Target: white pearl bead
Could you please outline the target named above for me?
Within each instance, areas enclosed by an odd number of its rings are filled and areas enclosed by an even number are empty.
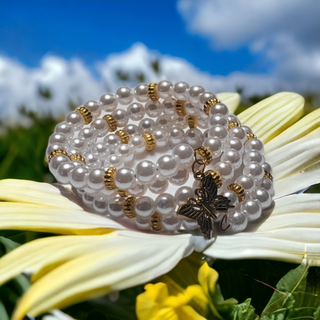
[[[90,169],[94,169],[102,167],[101,166],[101,160],[99,156],[99,154],[95,153],[89,153],[85,155],[86,164]]]
[[[181,205],[187,202],[189,198],[193,198],[194,196],[194,192],[192,188],[185,186],[181,186],[183,187],[178,188],[175,193],[175,198],[177,202],[178,205]]]
[[[247,165],[246,165],[243,170],[243,174],[251,177],[256,180],[258,180],[262,179],[263,175],[264,175],[264,171],[261,165],[257,163],[251,163]]]
[[[112,154],[107,156],[105,161],[104,162],[104,167],[108,168],[113,167],[118,168],[123,165],[124,161],[123,157],[117,156],[119,155]]]
[[[90,194],[85,192],[86,193],[83,193],[82,197],[82,201],[87,207],[92,208],[94,199],[94,196]]]
[[[229,113],[228,118],[229,123],[230,123],[234,122],[239,124],[240,126],[241,124],[241,123],[238,117],[232,114],[230,114]]]
[[[117,89],[116,94],[117,99],[120,104],[125,105],[130,104],[133,100],[134,96],[133,91],[131,88],[124,86]]]
[[[98,143],[94,145],[91,150],[93,154],[94,153],[97,153],[99,156],[101,160],[105,160],[108,155],[110,155],[110,153],[107,146],[105,144],[101,143]]]
[[[222,103],[216,103],[211,107],[209,112],[209,116],[214,116],[212,115],[220,114],[227,117],[229,115],[229,111],[227,106]]]
[[[222,141],[218,138],[208,138],[204,141],[203,146],[207,148],[211,151],[212,155],[212,158],[215,159],[219,157],[221,155],[222,151]]]
[[[87,101],[83,106],[91,111],[92,116],[98,117],[101,113],[100,105],[97,101],[91,100],[89,101]]]
[[[56,156],[51,160],[49,164],[49,168],[52,174],[55,176],[58,168],[61,165],[59,164],[70,162],[70,158],[64,155],[59,155],[57,156]]]
[[[163,193],[157,197],[155,201],[156,205],[156,211],[162,215],[165,216],[170,216],[174,214],[175,212],[176,205],[176,201],[172,194],[167,193]]]
[[[134,89],[134,96],[136,100],[140,102],[144,102],[148,101],[148,86],[150,85],[143,83],[139,83]]]
[[[46,150],[46,156],[47,160],[49,156],[53,151],[59,150],[62,150],[64,147],[62,145],[58,144],[49,144]]]
[[[168,136],[169,140],[169,147],[172,148],[172,147],[182,143],[185,142],[186,138],[184,131],[182,129],[174,127],[174,128],[171,129]]]
[[[149,129],[150,129],[155,126],[155,121],[153,119],[147,118],[143,118],[145,119],[142,119],[139,123],[138,127],[142,129],[144,131],[145,131]]]
[[[197,106],[197,105],[187,101],[185,105],[185,109],[187,114],[190,115],[197,115],[199,111],[199,110]]]
[[[128,114],[130,119],[136,121],[140,120],[144,117],[145,111],[145,110],[142,104],[134,102],[128,106]]]
[[[172,183],[174,185],[184,185],[188,180],[189,176],[189,172],[185,169],[179,169],[177,173],[173,176],[169,178],[170,183]]]
[[[100,118],[93,120],[90,125],[94,132],[97,137],[102,137],[106,135],[109,130],[109,127],[107,123],[104,119],[98,119]]]
[[[261,217],[262,209],[260,204],[258,200],[253,200],[249,199],[251,200],[246,200],[242,203],[241,207],[241,211],[247,216],[249,222],[250,221],[254,221],[260,218]]]
[[[204,118],[199,117],[197,120],[198,127],[202,129],[204,129],[208,128],[209,121],[208,117],[207,119],[202,119]]]
[[[265,209],[271,206],[272,202],[272,199],[268,191],[263,188],[259,188],[259,187],[253,190],[251,194],[253,200],[254,199],[255,199],[259,201],[262,208],[263,209]]]
[[[241,140],[237,138],[230,138],[232,139],[228,139],[224,145],[224,149],[225,151],[230,150],[235,150],[242,154],[244,149],[244,146]]]
[[[129,162],[133,160],[134,152],[134,151],[133,147],[132,147],[127,144],[122,144],[118,146],[117,146],[115,150],[115,155],[116,155],[123,158],[124,160],[124,162]]]
[[[117,170],[115,176],[115,184],[118,189],[123,190],[128,190],[131,188],[133,188],[136,182],[135,176],[135,172],[132,169],[128,168],[121,168]]]
[[[68,148],[69,150],[74,149],[82,150],[86,149],[87,145],[86,141],[82,139],[76,138],[72,139],[69,143]]]
[[[209,129],[206,129],[203,133],[204,140],[205,139],[209,138]]]
[[[229,162],[218,162],[213,166],[213,170],[219,172],[223,179],[227,180],[232,178],[234,173],[234,170],[232,166]]]
[[[269,179],[265,177],[263,177],[260,182],[259,187],[263,188],[268,191],[269,194],[273,197],[275,194],[273,182]]]
[[[172,128],[173,124],[172,118],[170,116],[164,115],[162,115],[157,118],[156,123],[159,127],[163,129],[167,132]]]
[[[129,194],[133,196],[139,197],[145,194],[145,193],[147,189],[147,185],[139,182],[140,181],[137,181],[134,187],[135,188],[130,188],[129,190]]]
[[[253,190],[255,186],[255,181],[251,177],[244,175],[240,175],[235,181],[236,184],[240,184],[244,189],[245,191],[250,193]]]
[[[262,164],[262,168],[267,172],[271,174],[272,174],[273,171],[271,165],[269,163],[265,162]]]
[[[151,229],[150,224],[150,220],[149,218],[145,218],[137,217],[134,219],[135,225],[136,225],[138,229],[143,230],[149,230]]]
[[[198,222],[194,220],[187,219],[183,219],[182,222],[183,227],[187,230],[194,230],[198,229]]]
[[[58,182],[63,183],[65,184],[70,182],[70,176],[71,170],[75,168],[76,167],[73,163],[67,162],[63,163],[61,163],[58,168],[56,174],[56,180],[57,178]]]
[[[245,152],[253,151],[257,151],[263,153],[264,151],[264,146],[262,142],[258,139],[256,138],[255,138],[248,140],[245,144]]]
[[[242,163],[242,159],[240,153],[234,150],[229,150],[224,152],[221,158],[221,161],[229,161],[232,165],[234,169],[238,169],[241,165]]]
[[[88,185],[91,189],[96,190],[102,190],[100,189],[104,188],[104,177],[105,171],[101,169],[95,169],[91,170],[88,176]]]
[[[165,129],[163,129],[153,128],[148,131],[154,136],[156,140],[156,144],[157,148],[163,148],[167,146],[168,142],[168,137],[166,133]]]
[[[220,125],[217,125],[209,129],[209,137],[216,138],[218,138],[224,141],[228,136],[228,130],[224,127]]]
[[[136,125],[134,124],[127,124],[124,128],[125,131],[130,135],[138,134],[142,134],[143,132],[143,130]]]
[[[243,125],[241,127],[245,130],[247,134],[253,134],[253,133],[252,129],[247,126]]]
[[[173,157],[177,160],[180,168],[185,168],[190,166],[194,160],[194,150],[190,145],[183,143],[184,144],[180,144],[174,147],[172,153]]]
[[[128,114],[125,110],[121,109],[117,109],[113,111],[112,114],[115,118],[117,121],[117,126],[120,127],[124,127],[128,122],[129,118]]]
[[[97,138],[93,129],[89,128],[84,128],[80,130],[78,136],[80,139],[84,139],[87,143],[87,144],[90,148],[95,142],[96,144]]]
[[[95,196],[93,203],[93,208],[97,213],[101,214],[105,214],[107,213],[108,205],[108,200],[111,200],[107,198],[104,196],[100,195],[96,197]]]
[[[213,99],[217,99],[217,96],[211,92],[204,92],[199,95],[199,101],[200,107],[204,107],[203,106],[208,100]]]
[[[106,93],[100,97],[100,101],[101,107],[104,111],[109,112],[111,112],[115,110],[117,106],[117,100],[114,94],[108,93]]]
[[[195,128],[190,128],[190,129],[186,131],[186,141],[191,147],[196,148],[201,146],[203,142],[203,137],[202,133],[199,129]]]
[[[188,96],[188,92],[190,87],[186,82],[180,81],[182,82],[178,82],[175,84],[173,89],[175,98],[179,100],[186,100]]]
[[[168,187],[169,184],[167,178],[165,178],[158,174],[156,177],[155,183],[154,181],[149,187],[149,189],[152,193],[159,194],[160,194],[166,191]]]
[[[236,138],[240,139],[243,143],[246,141],[247,137],[245,130],[241,127],[234,127],[229,130],[229,137],[232,138]]]
[[[157,173],[156,166],[152,161],[147,160],[143,160],[138,163],[135,169],[136,176],[138,180],[142,183],[146,183],[148,184],[155,181]]]
[[[227,217],[228,221],[230,224],[230,229],[234,232],[241,232],[245,230],[248,224],[248,220],[244,213],[240,211],[234,211],[229,213],[228,213]]]
[[[73,130],[77,131],[81,129],[82,128],[84,124],[84,120],[82,116],[79,113],[75,112],[71,112],[66,116],[66,120],[67,124],[71,126],[73,129]]]
[[[165,99],[171,97],[173,90],[173,86],[171,82],[164,80],[162,82],[161,80],[158,84],[157,92],[160,97],[161,98]]]
[[[107,205],[107,212],[114,218],[123,218],[125,215],[123,209],[123,200],[120,198],[110,198]]]
[[[210,127],[217,126],[215,125],[220,125],[226,128],[228,127],[228,120],[226,116],[219,114],[215,114],[211,116],[210,115],[209,122]]]
[[[144,138],[142,136],[138,135],[135,135],[131,137],[128,143],[128,145],[132,147],[136,155],[142,154],[146,149],[146,142]]]
[[[49,144],[56,144],[65,145],[67,141],[67,139],[64,134],[58,133],[54,133],[50,136],[49,140]]]
[[[71,125],[70,125],[66,122],[62,122],[58,124],[57,124],[55,128],[55,133],[59,133],[62,134],[69,139],[73,137],[74,133]]]
[[[265,160],[263,155],[259,152],[255,151],[250,151],[246,153],[245,154],[243,158],[243,162],[245,166],[246,165],[250,163],[257,163],[262,165],[263,164]]]
[[[191,86],[188,93],[188,96],[191,102],[196,104],[197,103],[199,102],[199,95],[205,92],[205,90],[202,86],[198,85],[193,85],[195,86]]]
[[[158,101],[148,101],[145,106],[145,110],[146,114],[150,117],[157,117],[162,114],[163,108],[162,104]]]
[[[173,118],[173,122],[177,128],[184,129],[188,127],[188,125],[186,117],[181,117],[177,115],[176,114]]]
[[[151,198],[147,196],[142,196],[137,199],[135,203],[135,211],[137,215],[143,218],[145,218],[149,217],[154,214],[156,207],[155,201]]]
[[[157,161],[157,167],[158,171],[163,177],[167,177],[168,178],[174,175],[175,175],[178,170],[178,164],[177,160],[173,157],[169,155],[163,155],[165,156],[161,156]]]
[[[116,147],[120,145],[121,144],[121,140],[120,137],[114,134],[110,134],[106,136],[103,141],[106,146],[108,147],[110,152],[113,153],[115,151]]]
[[[173,216],[169,217],[164,217],[164,219],[162,221],[162,225],[165,230],[173,232],[179,230],[179,229],[181,225],[181,218],[177,216]]]
[[[175,111],[175,100],[170,97],[171,98],[166,98],[162,103],[164,115],[165,114],[169,116],[174,116],[176,114]]]
[[[232,206],[236,207],[238,205],[239,201],[238,197],[235,192],[234,192],[230,190],[225,190],[222,194],[222,195],[230,200],[230,206]]]
[[[70,176],[70,182],[73,187],[77,189],[83,189],[87,187],[88,185],[88,177],[89,171],[88,167],[84,166],[77,166],[71,171]]]

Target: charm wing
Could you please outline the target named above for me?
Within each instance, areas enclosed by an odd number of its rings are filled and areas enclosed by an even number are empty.
[[[207,240],[212,238],[213,224],[212,219],[208,216],[205,214],[204,214],[197,220],[198,222],[198,226],[204,237]]]
[[[202,206],[198,205],[195,200],[196,199],[189,199],[188,202],[182,205],[178,208],[177,214],[185,217],[186,218],[194,220],[198,219],[204,212]]]
[[[216,196],[212,204],[215,208],[216,211],[223,212],[227,212],[229,208],[233,208],[235,206],[230,205],[230,201],[231,202],[227,197],[220,195],[218,196]]]
[[[211,202],[212,201],[216,198],[218,189],[213,177],[211,176],[213,175],[209,174],[202,179],[200,189],[203,190],[203,191],[205,195],[205,199],[207,202]]]

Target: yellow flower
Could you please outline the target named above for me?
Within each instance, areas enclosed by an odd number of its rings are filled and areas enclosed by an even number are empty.
[[[248,232],[228,236],[218,237],[216,241],[205,241],[203,237],[185,233],[172,235],[152,234],[136,230],[130,222],[118,221],[90,213],[83,208],[69,186],[44,184],[30,181],[10,180],[0,181],[0,229],[28,230],[57,233],[62,235],[35,240],[19,247],[0,259],[0,285],[23,272],[31,275],[31,287],[22,298],[16,309],[12,320],[22,320],[25,314],[36,316],[55,308],[59,309],[78,302],[111,292],[146,283],[170,271],[185,257],[196,251],[214,258],[233,259],[258,258],[275,259],[298,263],[307,256],[310,265],[320,265],[320,198],[318,194],[294,194],[318,182],[320,167],[319,155],[320,131],[320,109],[298,120],[303,114],[304,99],[297,94],[283,92],[264,100],[238,116],[244,124],[249,125],[265,144],[266,158],[273,167],[276,194],[274,210],[265,222]],[[240,98],[237,94],[223,94],[218,97],[225,102],[233,113]]]
[[[222,314],[219,314],[219,308],[222,312],[230,306],[237,303],[235,299],[222,300],[222,296],[220,292],[219,287],[216,283],[218,279],[218,273],[213,269],[208,266],[207,262],[203,263],[199,270],[197,277],[197,281],[184,281],[184,284],[179,283],[179,273],[184,275],[191,271],[190,264],[190,259],[183,259],[174,270],[167,275],[161,277],[158,283],[154,284],[148,284],[144,287],[146,291],[137,297],[136,309],[136,313],[139,320],[186,320],[223,319]]]

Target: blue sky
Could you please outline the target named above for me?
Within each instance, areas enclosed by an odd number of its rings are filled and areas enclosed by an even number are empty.
[[[183,58],[187,60],[200,70],[215,74],[226,75],[233,71],[239,71],[255,73],[269,71],[271,66],[262,59],[256,59],[260,55],[251,53],[245,44],[229,49],[213,49],[209,39],[187,30],[186,22],[178,11],[176,1],[172,0],[151,1],[117,0],[110,1],[82,0],[42,0],[33,1],[25,0],[0,0],[0,53],[17,60],[30,67],[38,66],[42,57],[47,54],[53,54],[67,59],[78,57],[88,66],[92,66],[96,61],[103,60],[108,54],[121,52],[127,49],[137,42],[143,42],[150,50],[157,50],[162,54],[167,54]]]

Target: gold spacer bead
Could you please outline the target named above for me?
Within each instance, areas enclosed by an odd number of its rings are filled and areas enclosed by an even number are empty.
[[[80,161],[84,163],[85,164],[86,164],[85,159],[82,155],[78,154],[73,154],[69,156],[70,160],[73,161]]]
[[[134,207],[136,199],[136,197],[133,197],[131,196],[124,200],[123,209],[125,214],[128,218],[132,218],[136,217],[135,207]]]
[[[246,194],[244,188],[239,184],[231,183],[233,184],[230,184],[227,188],[227,189],[232,191],[235,192],[238,197],[240,203],[241,202],[245,199]]]
[[[160,214],[157,212],[155,212],[151,217],[151,227],[153,231],[161,231],[162,229],[161,221],[162,219],[161,214]]]
[[[190,128],[197,128],[197,117],[193,115],[188,115],[187,120],[187,122]]]
[[[176,100],[175,105],[175,110],[178,116],[183,117],[186,115],[185,105],[185,101],[183,100]]]
[[[105,187],[109,190],[113,190],[116,189],[115,180],[116,168],[112,167],[110,167],[105,171],[104,178],[104,183]]]
[[[116,134],[119,138],[120,136],[121,141],[123,144],[127,144],[129,142],[130,138],[130,136],[126,131],[122,130],[119,130],[115,132],[115,136]]]
[[[92,122],[92,118],[93,119],[91,111],[88,108],[84,107],[78,107],[76,110],[76,112],[80,114],[83,118],[86,125]]]
[[[228,125],[228,130],[229,130],[235,127],[240,127],[240,124],[236,122],[230,122]]]
[[[273,176],[271,175],[272,174],[266,171],[264,171],[264,177],[265,177],[271,180],[272,182],[273,180]]]
[[[156,140],[154,136],[148,132],[145,132],[143,135],[144,140],[145,138],[146,144],[146,149],[147,151],[151,151],[155,149],[156,145]]]
[[[150,83],[148,87],[148,96],[152,101],[156,101],[160,98],[157,92],[157,87],[158,87],[157,83]]]
[[[129,192],[126,190],[117,189],[117,191],[120,196],[125,198],[129,196]]]
[[[115,117],[109,114],[108,114],[104,116],[103,117],[103,118],[107,123],[109,127],[109,130],[112,132],[117,130],[117,125],[118,127],[117,121]]]
[[[204,111],[207,116],[209,116],[209,112],[212,106],[215,105],[215,104],[220,102],[220,100],[213,98],[215,99],[209,99],[209,100],[205,102],[204,107]]]
[[[212,160],[212,152],[206,147],[203,146],[199,147],[194,150],[195,156],[198,155],[201,157],[203,162],[206,166],[210,164]]]
[[[48,157],[48,162],[49,162],[56,156],[60,155],[64,155],[68,157],[69,157],[66,151],[61,149],[57,149],[59,150],[56,150],[50,153],[50,155]]]
[[[258,137],[254,134],[252,133],[251,133],[247,133],[247,141],[253,139]]]
[[[205,176],[211,175],[212,176],[217,187],[218,188],[220,188],[222,185],[222,178],[220,174],[217,171],[209,170],[205,172]]]

